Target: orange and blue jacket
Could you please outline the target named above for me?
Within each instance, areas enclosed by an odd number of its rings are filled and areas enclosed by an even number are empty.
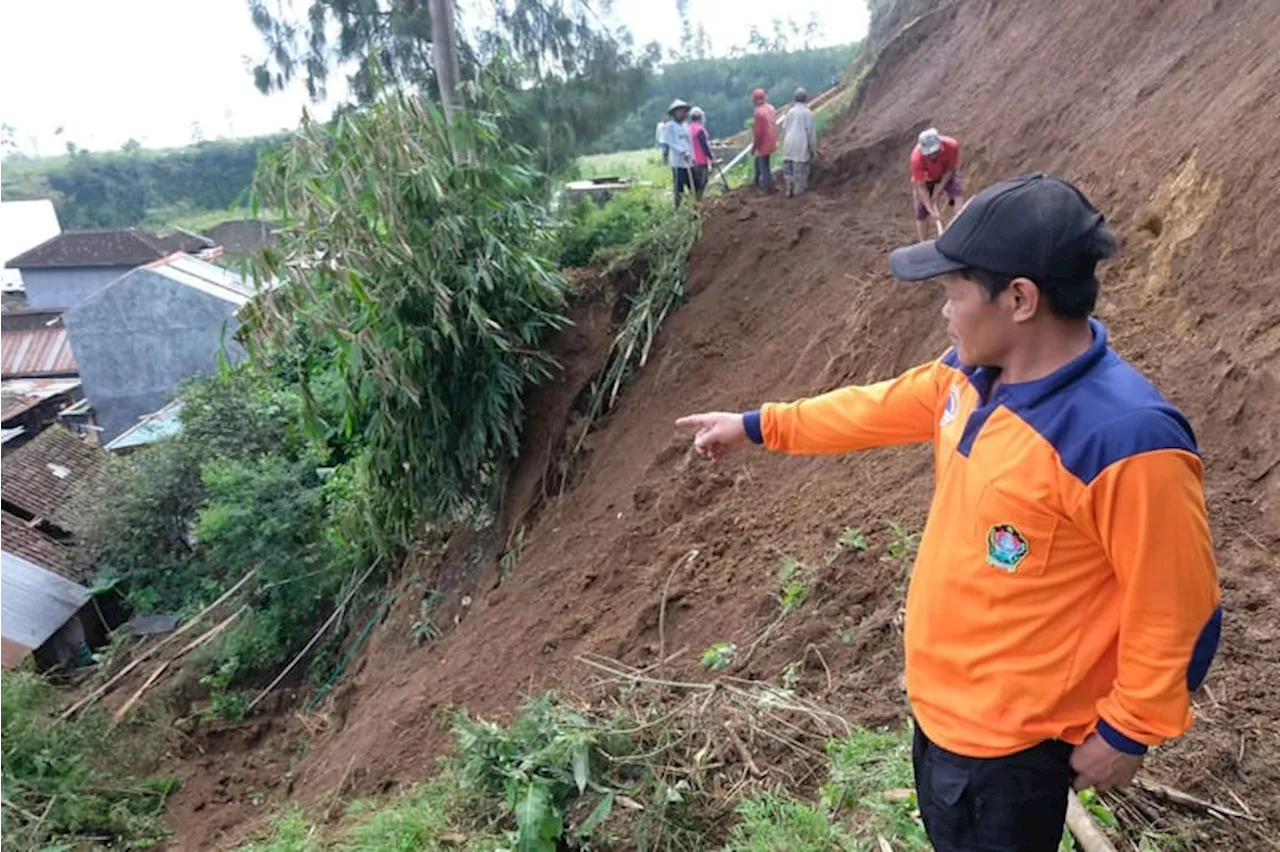
[[[1201,685],[1217,647],[1221,622],[1220,594],[1202,484],[1203,469],[1192,430],[1184,417],[1108,346],[1105,327],[1091,320],[1095,340],[1087,352],[1043,379],[1024,383],[996,383],[998,370],[962,366],[953,352],[891,380],[746,412],[747,435],[771,450],[801,454],[841,453],[882,446],[933,441],[936,487],[908,592],[905,634],[908,697],[922,731],[942,748],[970,757],[999,757],[1053,738],[1077,744],[1093,731],[1124,753],[1138,754],[1184,732],[1191,725],[1190,694]]]

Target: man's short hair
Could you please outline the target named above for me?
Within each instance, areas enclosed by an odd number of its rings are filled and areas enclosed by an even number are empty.
[[[1096,264],[1115,255],[1117,248],[1117,238],[1109,228],[1099,227],[1089,233],[1074,262],[1051,272],[1049,276],[1041,276],[1042,280],[1032,279],[1047,302],[1052,315],[1065,319],[1081,319],[1089,317],[1095,309],[1100,286],[1096,273]],[[1024,276],[998,274],[975,268],[969,268],[959,272],[962,276],[979,284],[990,302],[1006,290],[1015,278]]]

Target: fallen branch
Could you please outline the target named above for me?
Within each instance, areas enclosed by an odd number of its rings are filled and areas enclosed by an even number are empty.
[[[1215,804],[1167,786],[1141,778],[1136,778],[1133,783],[1137,787],[1162,799],[1190,808],[1203,811],[1215,816],[1236,818],[1254,822],[1262,822],[1261,818],[1249,813]]]
[[[105,683],[63,711],[59,718],[66,720],[81,709],[97,699],[144,661],[155,655],[158,651],[172,642],[203,620],[205,616],[222,604],[247,583],[256,573],[256,568],[246,573],[235,585],[185,624],[132,661]]]
[[[756,764],[747,748],[735,731],[731,722],[725,722],[724,727],[731,743],[734,747],[752,775],[758,778],[763,777],[765,773]]]
[[[1117,852],[1117,851],[1082,804],[1074,790],[1068,790],[1066,823],[1080,848],[1085,852]]]
[[[136,704],[168,668],[172,663],[180,659],[193,650],[209,641],[221,633],[239,616],[246,610],[247,606],[242,607],[218,624],[208,630],[178,651],[175,655],[158,666],[135,693],[113,714],[115,721],[121,720]]]
[[[0,796],[0,801],[6,807],[16,812],[25,818],[29,822],[36,823],[42,819],[30,811],[15,804],[6,797]]]

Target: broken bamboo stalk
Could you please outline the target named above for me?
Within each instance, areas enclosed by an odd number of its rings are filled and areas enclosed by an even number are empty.
[[[1141,778],[1135,778],[1133,784],[1141,789],[1158,797],[1180,805],[1204,811],[1216,815],[1235,818],[1255,822],[1262,822],[1261,818],[1249,813],[1226,807],[1201,799],[1192,795],[1167,786]]]
[[[1067,812],[1066,819],[1067,825],[1077,844],[1085,852],[1118,852],[1110,842],[1080,801],[1075,791],[1067,790]]]
[[[246,610],[248,606],[243,606],[218,624],[206,631],[182,648],[172,657],[164,661],[156,668],[142,685],[113,715],[115,721],[120,721],[154,684],[173,662],[177,661],[196,648],[220,634],[239,616]]]
[[[96,700],[140,664],[153,656],[161,649],[178,638],[194,626],[202,621],[205,616],[223,603],[247,583],[250,578],[256,574],[256,568],[246,573],[235,585],[185,624],[132,661],[105,683],[67,708],[59,717],[65,721],[81,709]]]

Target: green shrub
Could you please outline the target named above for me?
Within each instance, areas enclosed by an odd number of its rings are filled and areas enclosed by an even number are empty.
[[[250,325],[250,337],[265,331],[255,350],[285,345],[295,337],[297,317],[306,316],[313,345],[329,352],[342,385],[337,422],[346,437],[362,430],[368,439],[357,468],[374,514],[372,525],[405,539],[418,522],[445,525],[473,515],[496,498],[503,466],[517,453],[526,389],[550,376],[551,358],[539,348],[545,333],[561,326],[565,286],[552,260],[555,248],[538,196],[539,176],[523,165],[528,153],[504,142],[491,116],[469,111],[447,128],[437,109],[398,93],[341,117],[329,126],[305,121],[286,149],[264,159],[256,184],[256,203],[285,212],[277,243],[258,263],[259,274],[280,281]],[[297,376],[305,397],[310,391],[311,377],[304,370]],[[455,165],[454,147],[465,153]]]
[[[658,218],[672,215],[665,196],[645,188],[637,188],[612,196],[602,207],[585,198],[571,209],[560,233],[559,260],[560,267],[574,267],[585,266],[598,259],[603,249],[618,248],[631,244],[650,229]]]
[[[139,451],[112,465],[107,486],[112,499],[98,502],[86,516],[83,532],[84,551],[104,575],[121,581],[136,609],[194,615],[252,570],[257,573],[235,602],[247,608],[214,645],[193,656],[193,664],[207,666],[201,681],[211,692],[211,712],[224,717],[241,717],[246,709],[245,677],[279,665],[296,652],[331,609],[353,567],[366,559],[364,531],[344,532],[341,522],[361,500],[349,465],[332,470],[326,447],[312,443],[301,431],[301,401],[297,392],[275,377],[244,364],[218,376],[196,380],[183,387],[182,431],[172,438]],[[341,636],[340,628],[313,656],[312,665],[319,670]]]
[[[506,812],[514,816],[522,850],[554,852],[566,829],[566,809],[575,797],[583,795],[599,773],[600,730],[581,715],[545,695],[528,703],[525,710],[508,728],[465,715],[458,717],[454,730],[460,748],[459,783],[462,791],[502,798]]]
[[[120,848],[150,848],[168,833],[161,816],[166,799],[177,789],[177,780],[154,778],[133,771],[142,760],[130,740],[99,711],[91,709],[70,722],[57,719],[58,695],[44,680],[31,673],[5,671],[0,684],[0,740],[4,799],[4,849],[52,848],[45,843],[73,841],[78,838]]]

